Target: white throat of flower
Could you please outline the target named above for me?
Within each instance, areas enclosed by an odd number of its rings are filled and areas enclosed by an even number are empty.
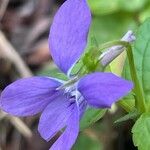
[[[68,96],[69,100],[75,102],[76,101],[79,106],[84,100],[84,99],[81,93],[77,90],[77,86],[78,80],[79,79],[77,76],[73,78],[68,81],[64,82],[64,84],[56,89],[59,90],[64,90],[64,94],[66,94]]]

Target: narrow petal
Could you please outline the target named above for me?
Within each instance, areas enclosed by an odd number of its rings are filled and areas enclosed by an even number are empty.
[[[67,73],[71,67],[72,69],[72,65],[74,65],[80,57],[84,50],[87,42],[87,38],[91,20],[91,14],[88,6],[86,0],[66,0],[66,1],[60,8],[54,18],[53,24],[52,24],[50,32],[49,40],[49,44],[52,57],[55,62],[62,71],[67,74]]]
[[[72,113],[69,119],[68,118],[67,126],[64,132],[63,133],[53,145],[50,149],[51,150],[70,150],[73,145],[75,142],[79,132],[79,111],[77,105],[74,105],[74,108],[72,109]]]
[[[6,87],[2,93],[0,100],[1,106],[2,109],[7,112],[13,115],[20,116],[24,116],[33,115],[42,111],[48,104],[50,102],[57,96],[60,94],[54,90],[61,84],[61,83],[56,80],[45,77],[30,77],[32,78],[27,78],[21,79],[13,83]]]
[[[133,86],[132,82],[125,80],[111,73],[93,73],[91,74],[86,76],[80,79],[79,83],[78,84],[78,89],[80,92],[90,105],[95,106],[93,107],[104,108],[111,107],[112,103],[113,103],[117,101],[130,92],[133,87]]]
[[[49,104],[45,109],[42,114],[40,118],[38,129],[39,132],[42,137],[43,138],[47,141],[53,137],[57,132],[66,126],[68,118],[70,118],[71,113],[72,109],[72,106],[69,100],[65,95],[60,95],[60,96]]]

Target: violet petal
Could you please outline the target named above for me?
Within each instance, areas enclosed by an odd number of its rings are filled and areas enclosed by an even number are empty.
[[[76,104],[75,103],[73,110],[72,108],[72,113],[67,123],[67,126],[64,132],[63,133],[53,145],[50,149],[51,150],[70,150],[73,145],[75,142],[79,132],[79,110]]]
[[[56,80],[45,77],[30,77],[32,78],[27,78],[21,79],[11,84],[5,88],[1,95],[0,101],[2,110],[3,110],[13,115],[20,116],[24,116],[33,115],[38,113],[42,111],[47,105],[50,102],[59,94],[55,89],[56,88],[62,84]]]
[[[59,9],[54,18],[53,24],[52,24],[49,37],[49,43],[51,54],[53,58],[53,59],[58,66],[64,73],[68,74],[69,69],[71,69],[73,65],[77,62],[84,50],[87,42],[87,38],[91,20],[91,15],[90,10],[87,4],[86,0],[66,0],[62,6]]]
[[[69,99],[64,95],[60,95],[60,96],[53,100],[45,109],[42,114],[40,118],[38,129],[39,132],[42,137],[43,138],[47,141],[53,137],[56,133],[64,127],[66,126],[68,118],[71,116],[71,111],[73,106],[70,103]]]
[[[96,72],[98,73],[94,73],[84,76],[86,77],[81,78],[78,84],[78,89],[80,92],[90,105],[91,105],[98,108],[107,108],[111,107],[112,103],[116,102],[117,101],[130,92],[133,87],[133,86],[132,82],[125,80],[111,73],[100,73]]]

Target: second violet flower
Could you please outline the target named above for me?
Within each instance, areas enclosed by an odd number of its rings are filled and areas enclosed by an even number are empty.
[[[79,132],[79,123],[82,116],[88,106],[99,108],[109,108],[115,102],[130,92],[134,85],[129,81],[127,81],[111,73],[104,73],[96,72],[84,76],[77,80],[72,80],[73,82],[67,86],[62,87],[66,82],[58,79],[47,77],[34,77],[22,79],[15,82],[6,87],[1,96],[0,103],[2,109],[7,112],[13,115],[20,116],[27,116],[34,115],[38,113],[42,112],[39,123],[38,129],[40,134],[45,140],[49,141],[53,137],[54,137],[59,130],[64,129],[64,131],[51,148],[53,150],[69,150],[75,142]],[[87,0],[67,0],[60,8],[57,13],[54,19],[53,23],[51,27],[49,39],[49,44],[52,56],[54,61],[60,69],[64,73],[69,76],[72,69],[74,65],[79,59],[83,53],[87,42],[87,38],[90,25],[91,21],[91,13],[86,1]]]

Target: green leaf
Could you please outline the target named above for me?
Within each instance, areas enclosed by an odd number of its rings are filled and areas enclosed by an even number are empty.
[[[150,114],[142,114],[140,118],[137,120],[132,129],[133,137],[133,139],[134,145],[138,147],[138,150],[149,150],[150,148]]]
[[[150,64],[150,33],[150,18],[149,18],[141,25],[137,33],[137,38],[134,44],[133,48],[133,52],[135,64],[138,76],[138,77],[143,88],[144,94],[145,94],[145,98],[148,106],[149,104],[150,106]],[[125,78],[131,80],[130,72],[129,69],[129,65],[127,61],[126,67],[125,65],[123,76],[124,74]]]
[[[124,116],[116,120],[114,123],[120,123],[128,120],[137,118],[139,116],[139,112],[138,114],[137,110],[133,110],[135,111],[130,112]]]
[[[89,150],[102,150],[102,148],[103,150],[102,145],[99,141],[100,140],[93,138],[87,136],[89,135],[86,135],[82,133],[81,133],[78,138],[76,143],[73,147],[72,150],[86,150],[84,149]]]
[[[101,118],[103,117],[106,111],[105,109],[99,109],[89,108],[85,113],[82,119],[81,118],[80,127],[81,131],[82,130],[88,127],[93,124]]]

